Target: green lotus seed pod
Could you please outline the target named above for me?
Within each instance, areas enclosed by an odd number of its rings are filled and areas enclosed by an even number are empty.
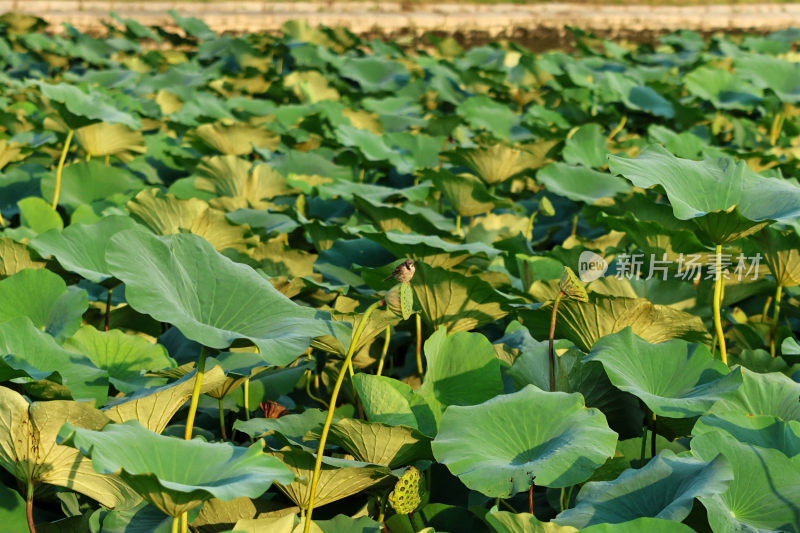
[[[544,195],[540,200],[538,209],[539,213],[546,217],[550,217],[556,214],[554,207],[549,199]]]
[[[560,291],[569,299],[584,302],[589,302],[588,294],[583,283],[570,268],[565,266],[560,280],[559,287]]]
[[[394,490],[388,495],[388,501],[397,514],[409,514],[415,510],[421,503],[422,497],[422,491],[421,478],[419,470],[412,466],[401,476],[396,484]]]

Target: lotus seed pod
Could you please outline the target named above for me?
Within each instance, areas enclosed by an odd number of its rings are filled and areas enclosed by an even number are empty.
[[[409,514],[415,510],[420,504],[422,499],[422,493],[421,478],[419,470],[412,466],[401,476],[396,484],[394,490],[388,495],[388,501],[397,514]]]
[[[543,196],[540,201],[538,210],[541,215],[548,217],[554,216],[556,213],[554,207],[549,199],[545,196]]]
[[[583,283],[570,268],[565,266],[562,275],[559,285],[559,289],[569,299],[584,302],[589,302],[588,294]]]

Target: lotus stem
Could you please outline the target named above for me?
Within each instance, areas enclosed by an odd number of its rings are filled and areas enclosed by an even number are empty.
[[[104,162],[105,166],[110,166],[110,155],[106,155],[104,159]]]
[[[774,302],[774,308],[769,337],[770,339],[770,354],[773,359],[776,355],[776,351],[775,344],[778,325],[779,322],[780,306],[782,295],[783,285],[778,284],[776,291]]]
[[[2,212],[0,212],[0,228],[5,227],[5,222],[2,215]]]
[[[616,127],[610,132],[606,139],[607,141],[611,141],[624,127],[627,121],[627,115],[623,115],[620,121]]]
[[[113,288],[109,288],[107,292],[107,304],[105,312],[104,323],[104,331],[109,331],[110,325],[110,314],[112,303],[112,298]]]
[[[188,531],[188,512],[184,511],[181,515],[180,520],[180,529],[181,533],[187,533]]]
[[[327,402],[323,399],[313,394],[310,387],[311,382],[312,378],[312,371],[307,369],[305,373],[306,375],[306,384],[305,389],[307,394],[311,399],[320,403],[327,408],[328,406]]]
[[[529,488],[528,495],[528,502],[529,514],[534,515],[534,499],[533,501],[534,484],[532,480]]]
[[[303,533],[308,533],[310,528],[315,497],[320,474],[325,445],[332,421],[337,400],[347,369],[348,365],[354,354],[357,343],[371,313],[383,303],[383,300],[379,300],[368,307],[364,314],[361,318],[355,330],[343,364],[338,374],[332,393],[325,422],[321,434],[313,473],[308,495],[308,504]]]
[[[227,437],[225,425],[224,402],[224,397],[220,397],[218,400],[218,407],[221,437],[223,441],[227,440]]]
[[[657,435],[656,430],[656,426],[657,416],[654,412],[652,415],[652,421],[651,444],[651,457],[656,457],[656,437]]]
[[[418,532],[423,530],[427,527],[422,519],[418,513],[412,512],[409,515],[409,517],[412,527],[415,532]]]
[[[380,376],[382,373],[386,356],[388,352],[389,343],[390,343],[391,330],[390,326],[387,326],[385,332],[386,330],[385,341],[382,350],[377,370],[376,375]]]
[[[86,162],[90,162],[92,157],[92,154],[87,152],[85,160]]]
[[[770,129],[770,142],[771,146],[776,146],[786,117],[786,105],[782,110],[775,115],[772,125]]]
[[[576,234],[577,228],[578,223],[579,213],[576,213],[574,217],[573,217],[571,233],[570,236],[575,238]]]
[[[171,528],[171,533],[178,533],[179,531],[179,518],[177,517],[173,517]]]
[[[529,218],[527,227],[525,235],[527,240],[530,241],[532,238],[532,232],[534,224],[535,219],[538,214],[538,210],[535,210],[530,216]]]
[[[185,440],[191,440],[194,422],[199,400],[200,390],[205,370],[206,351],[205,346],[202,346],[200,355],[197,364],[197,372],[191,398],[189,411],[187,419],[184,437]]]
[[[645,455],[646,451],[647,437],[648,432],[646,424],[643,428],[641,443],[640,456],[640,467],[644,464]]]
[[[417,368],[421,378],[424,374],[421,355],[422,347],[422,338],[421,317],[419,313],[416,313],[415,317],[416,323],[416,358]]]
[[[554,302],[551,316],[549,336],[548,349],[550,367],[549,370],[549,378],[550,392],[555,392],[555,364],[554,343],[554,339],[558,306],[564,294],[563,290],[559,292]]]
[[[245,419],[246,421],[250,419],[249,408],[249,378],[245,378],[243,385],[243,393],[244,411]]]
[[[457,214],[456,219],[456,232],[460,237],[461,235],[461,215],[459,214]]]
[[[64,144],[59,160],[56,173],[56,181],[52,206],[53,210],[57,207],[60,194],[62,178],[62,173],[67,154],[69,149],[74,132],[74,130],[70,129]]]
[[[767,317],[769,307],[772,302],[773,297],[772,296],[768,296],[765,301],[765,302],[764,306],[762,310],[761,321],[763,323],[767,322],[768,315]]]
[[[714,324],[717,338],[720,350],[720,356],[723,363],[727,365],[727,355],[723,329],[722,326],[721,315],[722,291],[723,287],[722,266],[722,245],[718,244],[716,247],[715,283],[713,303]]]
[[[26,492],[26,514],[28,526],[30,533],[36,533],[33,515],[33,500],[34,486],[32,481],[28,480]]]

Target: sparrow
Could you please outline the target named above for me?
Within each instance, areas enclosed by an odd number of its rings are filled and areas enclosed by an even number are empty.
[[[399,283],[409,283],[415,272],[416,268],[412,259],[408,259],[398,265],[390,275],[386,277],[383,281],[387,281],[392,278],[396,279]]]

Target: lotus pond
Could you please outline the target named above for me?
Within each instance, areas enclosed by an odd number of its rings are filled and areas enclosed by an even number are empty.
[[[800,532],[800,224],[800,58],[794,50],[800,32],[705,39],[686,31],[662,37],[656,45],[619,44],[574,31],[576,51],[535,54],[508,42],[464,50],[451,38],[406,48],[336,30],[288,23],[282,35],[218,36],[199,20],[176,16],[178,34],[111,17],[106,36],[44,34],[39,19],[5,14],[0,39],[0,522],[4,531],[23,532],[525,532]],[[392,271],[410,257],[415,275],[391,279]]]

